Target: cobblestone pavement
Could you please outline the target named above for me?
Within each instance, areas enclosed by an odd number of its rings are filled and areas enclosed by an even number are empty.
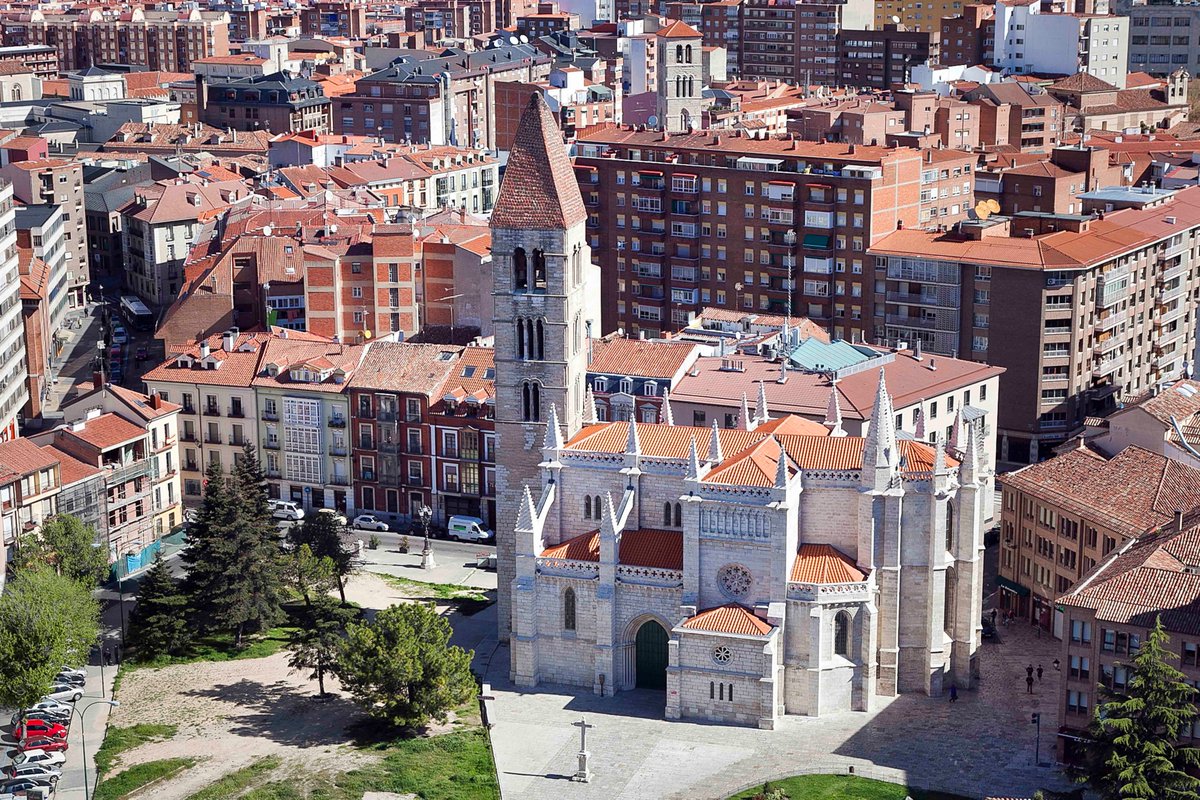
[[[859,774],[979,798],[986,794],[1028,796],[1040,788],[1066,788],[1068,783],[1056,767],[1035,765],[1032,711],[1042,712],[1041,749],[1043,763],[1053,761],[1059,677],[1052,666],[1061,644],[1046,634],[1040,639],[1024,624],[1001,628],[999,642],[985,642],[980,657],[982,679],[978,690],[964,691],[953,706],[946,699],[907,695],[886,701],[872,713],[845,713],[819,718],[788,716],[772,731],[663,720],[663,694],[640,690],[602,699],[561,687],[544,687],[530,694],[517,690],[507,681],[507,648],[490,641],[480,643],[476,659],[486,671],[496,696],[492,737],[503,798],[647,800],[651,798],[719,798],[763,781],[806,772],[846,772],[852,765]],[[596,727],[587,733],[594,779],[588,784],[572,783],[580,732],[570,724],[583,716]],[[1044,665],[1043,680],[1027,693],[1025,667]]]

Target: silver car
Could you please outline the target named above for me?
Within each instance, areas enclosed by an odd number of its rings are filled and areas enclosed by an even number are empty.
[[[64,684],[55,684],[47,694],[43,696],[42,701],[51,700],[63,702],[67,701],[74,702],[78,701],[84,694],[83,688]]]

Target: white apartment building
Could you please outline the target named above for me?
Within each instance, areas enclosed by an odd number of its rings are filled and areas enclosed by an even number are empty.
[[[62,207],[56,204],[26,205],[16,210],[15,220],[18,230],[28,237],[28,245],[33,257],[42,260],[48,267],[49,285],[48,329],[52,337],[60,330],[69,306],[69,276],[74,263],[66,247],[66,219]]]
[[[1084,71],[1124,90],[1128,68],[1130,19],[1122,16],[1043,12],[1040,3],[1023,0],[998,0],[995,5],[995,27],[994,64],[998,68],[1012,74],[1026,74],[1073,75]]]
[[[0,185],[0,442],[18,437],[17,416],[28,399],[26,362],[24,343],[16,228],[12,184],[4,180]]]

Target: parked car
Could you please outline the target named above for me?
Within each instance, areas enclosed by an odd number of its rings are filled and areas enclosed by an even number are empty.
[[[118,344],[113,344],[109,350],[109,355],[110,359],[115,360],[120,359],[123,353],[122,345]]]
[[[486,528],[481,518],[462,515],[451,516],[447,529],[447,534],[449,538],[465,541],[483,542],[491,540],[494,535],[492,531]]]
[[[115,344],[124,345],[128,343],[129,338],[125,328],[119,325],[114,325],[111,334],[111,341]]]
[[[135,352],[135,360],[139,362],[146,360],[148,357],[148,352],[147,347],[143,346],[138,346]]]
[[[85,679],[87,678],[88,673],[85,667],[70,667],[64,666],[59,670],[58,675],[61,676],[73,675]]]
[[[28,778],[22,778],[0,783],[0,798],[5,796],[27,800],[45,800],[51,796],[54,788],[47,783],[40,783]]]
[[[16,738],[22,740],[34,736],[65,737],[68,731],[67,727],[59,723],[44,720],[30,719],[16,726],[13,731]]]
[[[72,673],[68,674],[60,673],[54,679],[55,684],[60,684],[83,687],[86,682],[86,676],[82,676]]]
[[[334,509],[320,508],[322,509],[317,509],[317,513],[328,515],[333,520],[334,524],[344,527],[347,525],[347,518],[342,514]]]
[[[353,523],[353,527],[357,529],[377,531],[388,531],[389,527],[387,523],[371,514],[362,514],[354,518]]]
[[[83,695],[83,691],[81,687],[72,686],[67,684],[55,684],[47,694],[41,700],[67,701],[74,702],[80,699]]]
[[[36,779],[45,778],[51,781],[51,785],[56,784],[61,777],[61,770],[46,764],[27,764],[23,765],[11,765],[4,770],[9,778],[31,778]]]
[[[25,752],[36,750],[47,752],[57,752],[66,751],[69,747],[68,743],[65,738],[53,738],[40,736],[29,738],[18,744],[15,749],[19,752]]]
[[[304,510],[296,503],[291,501],[273,500],[269,502],[273,518],[279,519],[299,521],[303,519],[305,514]]]
[[[12,715],[11,720],[11,724],[16,725],[25,720],[34,719],[63,724],[68,724],[71,712],[63,712],[55,710],[45,709],[38,711],[27,710],[21,712],[17,712]]]
[[[56,766],[65,763],[66,757],[65,753],[61,752],[49,752],[37,749],[25,751],[15,751],[9,755],[13,765],[32,764],[45,764]]]

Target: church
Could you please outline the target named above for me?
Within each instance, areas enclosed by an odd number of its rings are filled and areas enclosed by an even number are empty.
[[[961,423],[949,442],[923,443],[899,434],[882,370],[867,435],[845,436],[834,391],[824,424],[792,416],[772,417],[763,392],[732,429],[675,425],[667,399],[660,422],[598,421],[586,375],[589,337],[599,320],[599,277],[586,240],[587,213],[557,126],[539,94],[524,110],[491,223],[494,274],[500,638],[509,644],[511,680],[522,689],[561,684],[608,696],[639,688],[662,692],[664,717],[772,728],[784,714],[815,715],[870,709],[880,698],[908,692],[936,695],[973,684],[981,621],[983,492],[989,484],[980,431]]]

